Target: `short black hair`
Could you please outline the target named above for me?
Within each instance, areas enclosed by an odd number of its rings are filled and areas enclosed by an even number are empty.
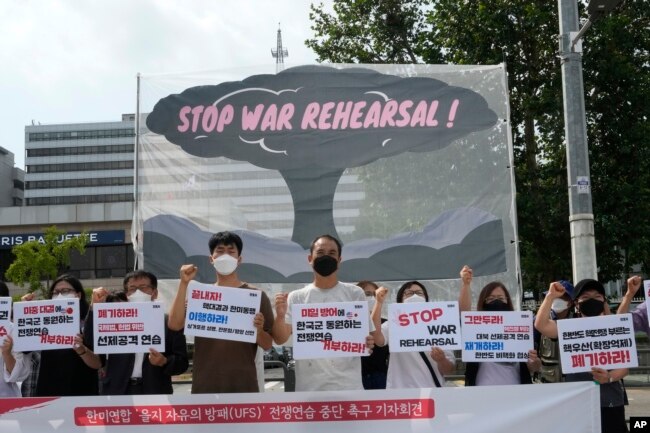
[[[56,279],[52,282],[49,288],[48,293],[48,299],[52,299],[54,287],[61,281],[65,281],[71,285],[75,292],[80,294],[80,316],[81,320],[84,320],[89,310],[89,306],[83,286],[79,279],[69,274],[62,274]]]
[[[419,286],[423,291],[424,293],[425,299],[428,303],[429,299],[429,298],[427,290],[423,284],[418,281],[408,281],[401,286],[397,293],[396,298],[396,302],[399,303],[403,302],[403,300],[404,292],[413,285]]]
[[[313,252],[316,242],[321,239],[324,238],[331,240],[335,242],[338,248],[338,252],[339,256],[340,257],[342,253],[342,245],[340,241],[334,237],[328,234],[324,234],[316,237],[312,242],[310,248],[310,254],[314,255],[313,254]]]
[[[1,281],[0,282],[0,296],[5,297],[9,296],[9,289],[5,282]]]
[[[157,277],[153,273],[143,270],[137,270],[127,273],[123,280],[123,287],[124,291],[127,291],[127,285],[130,279],[146,278],[149,279],[153,288],[157,290]]]
[[[128,302],[128,299],[125,292],[121,291],[123,292],[112,292],[108,294],[105,300],[105,302]]]
[[[209,241],[210,256],[219,245],[229,246],[230,245],[235,245],[238,251],[238,255],[241,255],[243,247],[243,243],[240,236],[233,232],[228,231],[224,231],[213,234]]]

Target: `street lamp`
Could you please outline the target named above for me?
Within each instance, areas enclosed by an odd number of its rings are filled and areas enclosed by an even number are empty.
[[[597,279],[597,272],[594,225],[588,152],[582,64],[582,47],[579,41],[592,23],[614,9],[623,0],[592,0],[588,6],[589,19],[580,30],[577,0],[558,0],[559,20],[560,20],[559,55],[561,62],[563,89],[564,113],[570,214],[569,219],[570,223],[572,258],[573,278],[574,282],[587,278]]]

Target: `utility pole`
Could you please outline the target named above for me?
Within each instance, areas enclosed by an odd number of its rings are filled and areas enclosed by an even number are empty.
[[[594,222],[589,164],[582,64],[582,46],[581,39],[591,23],[616,7],[622,0],[592,0],[588,7],[589,19],[583,27],[579,30],[578,0],[558,0],[560,27],[559,56],[561,60],[563,91],[565,131],[569,193],[571,246],[572,254],[573,282],[588,278],[597,279],[597,271]]]
[[[284,69],[284,57],[288,57],[288,49],[282,47],[282,38],[281,34],[280,23],[277,23],[279,27],[277,33],[277,44],[275,50],[271,49],[272,57],[276,59],[276,74]]]

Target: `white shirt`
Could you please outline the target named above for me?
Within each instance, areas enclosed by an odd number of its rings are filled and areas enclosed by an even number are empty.
[[[296,391],[348,390],[364,390],[361,375],[361,361],[359,356],[338,358],[318,359],[296,360]],[[312,283],[303,288],[290,293],[288,297],[288,310],[284,321],[288,324],[292,324],[291,313],[291,304],[307,304],[320,303],[366,301],[365,294],[361,288],[353,284],[338,282],[336,286],[328,289],[320,289]],[[369,318],[371,333],[375,328]]]
[[[476,379],[476,386],[493,385],[517,385],[521,383],[520,378],[520,367],[518,362],[482,362],[480,365]]]
[[[430,372],[419,352],[391,352],[388,366],[387,381],[386,389],[418,388],[435,388],[436,385]],[[429,351],[424,351],[439,381],[441,386],[445,386],[445,380],[438,368],[437,362],[430,357]],[[387,342],[389,338],[389,322],[382,323],[382,332]],[[455,364],[456,360],[452,351],[444,350],[445,357],[451,362]]]
[[[15,364],[11,374],[7,370],[4,362],[4,358],[0,355],[0,367],[3,373],[3,380],[0,381],[0,397],[21,397],[21,392],[16,382],[20,382],[26,379],[30,372],[30,364],[25,363],[23,353],[19,352],[11,352],[15,359]]]

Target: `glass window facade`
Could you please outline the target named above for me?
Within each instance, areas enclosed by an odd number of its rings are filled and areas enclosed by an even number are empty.
[[[134,144],[121,144],[119,145],[108,145],[88,146],[66,147],[43,148],[35,149],[27,149],[27,157],[33,157],[58,156],[73,155],[103,154],[120,153],[134,153]]]
[[[121,194],[86,195],[80,196],[68,196],[44,197],[26,198],[26,206],[50,205],[71,204],[118,202],[124,202],[133,201],[133,193],[123,193]]]
[[[97,139],[104,138],[131,137],[135,136],[134,128],[122,128],[120,129],[88,130],[80,131],[41,132],[29,133],[28,137],[28,141],[32,142],[45,141],[72,140]]]

